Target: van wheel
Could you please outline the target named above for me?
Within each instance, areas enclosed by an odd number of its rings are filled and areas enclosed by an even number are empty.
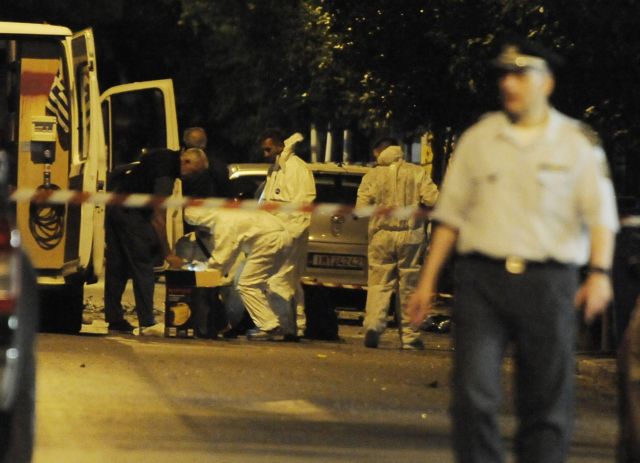
[[[84,279],[77,277],[66,279],[65,285],[41,285],[39,289],[41,305],[40,322],[40,331],[72,334],[76,334],[81,330],[82,324],[82,315],[84,307],[83,295],[84,283]]]
[[[34,438],[35,370],[35,361],[32,353],[28,353],[23,367],[17,396],[13,405],[9,411],[0,413],[0,462],[6,463],[31,462]]]
[[[328,288],[309,286],[304,286],[306,323],[305,337],[312,339],[327,340],[338,340],[338,319],[336,311],[335,302]]]

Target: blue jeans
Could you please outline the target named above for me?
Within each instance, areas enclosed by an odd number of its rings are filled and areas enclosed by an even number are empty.
[[[504,451],[498,427],[498,416],[501,406],[501,368],[507,345],[514,344],[516,410],[519,422],[515,445],[518,463],[559,463],[566,460],[573,424],[574,404],[574,353],[576,319],[573,300],[577,287],[577,272],[575,267],[556,264],[537,264],[529,266],[524,273],[516,275],[506,272],[503,262],[483,258],[461,257],[456,263],[456,282],[454,310],[454,339],[455,343],[454,392],[452,407],[454,445],[458,462],[500,463],[504,461]]]

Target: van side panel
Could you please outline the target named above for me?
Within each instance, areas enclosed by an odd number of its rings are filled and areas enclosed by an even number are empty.
[[[36,189],[45,183],[44,177],[45,165],[34,163],[31,154],[31,140],[32,118],[46,115],[45,107],[52,84],[61,64],[59,46],[50,46],[34,42],[33,47],[23,46],[23,52],[20,61],[20,84],[17,189]],[[66,218],[65,206],[41,207],[20,202],[17,206],[17,224],[22,233],[23,246],[28,252],[36,269],[62,269],[64,262]],[[68,147],[62,147],[58,138],[56,144],[55,161],[51,165],[51,184],[61,189],[68,189],[69,155]]]

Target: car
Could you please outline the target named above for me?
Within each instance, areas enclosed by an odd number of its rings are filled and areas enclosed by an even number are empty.
[[[357,217],[352,213],[361,179],[371,167],[360,165],[329,163],[308,163],[316,184],[316,205],[312,214],[307,249],[299,265],[304,292],[308,323],[306,336],[314,338],[331,339],[337,337],[337,327],[336,310],[365,310],[368,261],[367,257],[368,233],[368,218]],[[266,177],[270,164],[230,164],[229,169],[234,197],[238,199],[254,199]]]
[[[7,153],[0,148],[0,462],[9,462],[14,463],[31,461],[34,437],[35,407],[35,355],[34,348],[39,315],[38,294],[35,273],[28,258],[20,247],[19,232],[14,228],[13,209],[8,200],[8,189],[7,180],[9,168]]]

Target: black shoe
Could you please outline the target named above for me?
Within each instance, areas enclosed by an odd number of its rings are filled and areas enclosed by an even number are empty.
[[[132,334],[135,327],[128,322],[128,321],[124,319],[117,322],[113,322],[108,324],[108,329],[109,333],[117,333]]]
[[[296,334],[285,334],[283,337],[283,341],[286,342],[293,342],[295,343],[300,342],[300,336],[299,336]]]
[[[364,342],[364,346],[368,348],[376,348],[378,347],[379,339],[379,333],[373,330],[367,330],[365,334]]]
[[[279,326],[272,329],[267,331],[256,329],[252,329],[247,331],[247,336],[248,340],[255,341],[272,341],[282,337],[282,334]]]

